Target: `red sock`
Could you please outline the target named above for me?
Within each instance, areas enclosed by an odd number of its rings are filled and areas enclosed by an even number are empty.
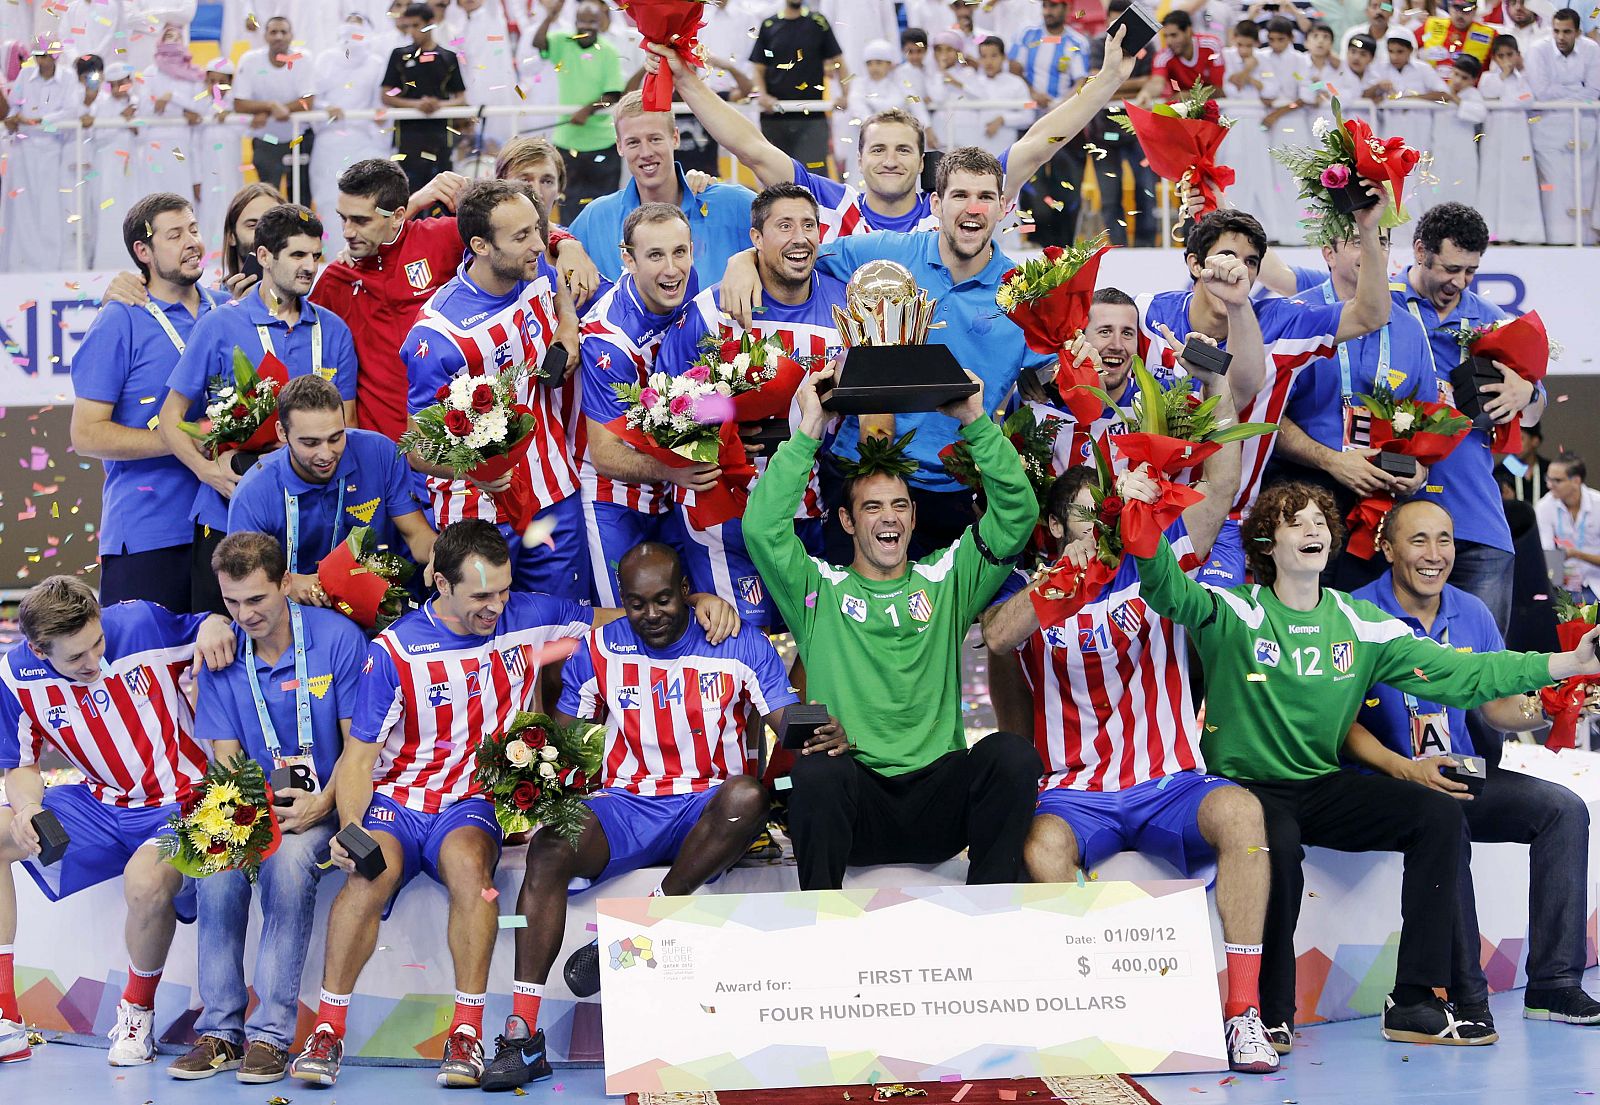
[[[151,974],[142,974],[130,965],[128,981],[121,997],[130,1004],[145,1009],[153,1009],[158,985],[162,974],[159,970]]]
[[[317,1018],[317,1023],[329,1025],[336,1037],[342,1040],[345,1034],[346,1018],[350,1002],[350,994],[337,995],[321,990]]]
[[[1253,1007],[1259,1010],[1259,976],[1261,956],[1261,945],[1243,945],[1225,944],[1228,984],[1228,992],[1224,1008],[1225,1019],[1230,1019]]]
[[[513,991],[513,1015],[519,1017],[527,1024],[530,1034],[537,1030],[538,1014],[542,998],[543,985],[515,981]]]
[[[482,1036],[482,1025],[486,998],[486,994],[465,994],[457,991],[455,1001],[455,1011],[452,1032],[464,1027],[469,1027],[481,1040]]]
[[[21,1017],[15,990],[14,971],[14,960],[12,946],[0,947],[0,1019],[16,1022],[21,1022]]]

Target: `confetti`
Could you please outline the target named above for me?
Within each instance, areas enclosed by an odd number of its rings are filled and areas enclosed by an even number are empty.
[[[778,791],[785,791],[791,789],[793,785],[792,777],[787,776],[783,776],[776,779],[773,784],[774,789]]]
[[[492,887],[482,889],[481,895],[486,902],[493,902],[498,898],[499,894],[498,890]]]
[[[961,1089],[951,1098],[952,1103],[957,1103],[962,1102],[972,1088],[972,1084],[968,1083],[963,1085]]]

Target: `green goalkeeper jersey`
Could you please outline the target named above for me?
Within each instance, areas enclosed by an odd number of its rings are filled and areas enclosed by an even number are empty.
[[[1202,751],[1209,770],[1231,778],[1252,781],[1306,780],[1340,771],[1339,751],[1370,687],[1382,683],[1433,701],[1467,709],[1507,695],[1531,691],[1549,683],[1549,655],[1514,652],[1464,654],[1430,639],[1416,637],[1408,626],[1366,601],[1325,587],[1313,611],[1286,608],[1270,587],[1247,585],[1224,590],[1205,587],[1186,577],[1164,538],[1154,558],[1138,560],[1141,596],[1150,608],[1190,629],[1205,668],[1206,706]]]
[[[1038,519],[1038,504],[1015,451],[992,420],[983,418],[962,429],[982,478],[988,506],[977,526],[982,548],[969,527],[952,546],[911,564],[899,580],[875,581],[807,555],[791,524],[821,443],[799,432],[777,449],[750,498],[742,525],[747,550],[793,634],[805,666],[808,699],[825,704],[842,723],[863,765],[890,776],[922,768],[949,752],[966,747],[960,696],[960,650],[969,627],[1012,569],[1004,560],[1022,551]]]

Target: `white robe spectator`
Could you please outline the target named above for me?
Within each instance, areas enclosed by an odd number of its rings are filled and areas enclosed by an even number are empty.
[[[1276,198],[1271,189],[1274,176],[1282,172],[1270,155],[1266,138],[1261,126],[1266,110],[1255,88],[1247,83],[1243,89],[1233,82],[1232,77],[1249,74],[1253,77],[1260,64],[1261,50],[1256,50],[1250,59],[1243,58],[1236,48],[1228,47],[1223,51],[1225,96],[1229,99],[1227,114],[1237,121],[1228,140],[1223,160],[1236,171],[1236,183],[1226,191],[1229,205],[1263,219],[1269,234],[1275,235],[1286,230],[1298,233],[1297,228],[1275,226],[1270,223]]]
[[[1032,98],[1027,85],[1020,77],[1005,71],[991,77],[979,69],[963,77],[963,92],[947,102],[950,145],[975,145],[998,157],[1003,155],[1035,118],[1035,112],[1028,107],[1000,108],[964,108],[962,104],[989,101],[1028,102]]]
[[[242,144],[246,129],[240,122],[227,120],[233,109],[232,84],[234,67],[230,60],[217,60],[208,64],[205,96],[198,106],[204,120],[197,129],[196,147],[199,165],[199,219],[203,241],[209,251],[220,249],[227,207],[243,183],[244,157]]]
[[[1480,128],[1485,124],[1488,112],[1481,92],[1475,88],[1467,88],[1458,93],[1459,103],[1436,109],[1433,119],[1432,163],[1429,170],[1434,181],[1428,204],[1454,201],[1476,207],[1480,177]]]
[[[1369,88],[1376,84],[1387,84],[1388,92],[1374,126],[1382,134],[1402,137],[1414,149],[1425,152],[1434,149],[1433,124],[1437,109],[1428,103],[1402,98],[1444,92],[1443,79],[1434,67],[1417,60],[1414,56],[1404,67],[1397,68],[1385,62],[1376,62],[1368,70]],[[1408,184],[1408,193],[1419,208],[1427,206],[1433,187],[1414,172]]]
[[[133,204],[150,191],[172,191],[170,185],[156,183],[147,149],[152,128],[129,129],[124,123],[133,116],[154,114],[127,65],[115,62],[110,65],[94,102],[86,110],[95,123],[84,136],[89,169],[84,179],[84,204],[85,258],[92,269],[100,271],[124,267],[128,260],[121,233],[122,221]]]
[[[0,247],[7,271],[52,272],[74,267],[71,230],[62,212],[78,182],[72,168],[73,135],[58,130],[56,124],[82,113],[83,90],[70,63],[58,58],[53,76],[43,76],[37,55],[27,62],[9,92],[11,115],[27,121],[6,139],[5,202],[0,214],[3,224]]]
[[[456,53],[466,88],[467,103],[475,107],[517,106],[521,101],[516,90],[517,78],[514,52],[503,7],[495,0],[459,0],[448,10],[443,30],[436,35],[441,44]],[[486,116],[483,122],[486,149],[492,153],[514,133],[514,120],[510,115]],[[477,5],[468,11],[466,4]]]
[[[1262,86],[1258,93],[1269,114],[1278,109],[1313,100],[1308,56],[1290,46],[1279,52],[1259,47],[1254,54],[1258,60],[1256,75]],[[1305,239],[1299,223],[1301,208],[1297,183],[1288,173],[1274,167],[1265,185],[1265,207],[1257,213],[1276,240],[1285,244],[1301,244]],[[1268,127],[1264,137],[1269,148],[1287,145],[1306,145],[1311,143],[1308,113],[1297,107],[1281,113]]]
[[[1535,162],[1541,186],[1539,191],[1548,243],[1573,244],[1580,230],[1586,243],[1595,241],[1596,149],[1596,118],[1592,110],[1578,113],[1576,124],[1571,111],[1543,111],[1530,118]],[[1563,55],[1552,37],[1523,50],[1526,80],[1535,100],[1592,102],[1600,98],[1600,45],[1580,35],[1569,53]],[[1572,157],[1583,159],[1582,196],[1576,195]]]
[[[359,14],[353,18],[361,21],[341,23],[337,30],[337,45],[320,53],[315,64],[315,94],[318,107],[333,112],[371,112],[382,108],[382,82],[388,59],[375,50],[371,26]],[[316,138],[310,168],[312,199],[330,241],[338,237],[340,224],[336,212],[339,177],[347,167],[361,160],[389,157],[392,145],[389,127],[369,118],[344,118],[316,123]]]
[[[147,166],[152,191],[171,191],[193,199],[200,167],[196,153],[198,137],[195,126],[200,117],[197,109],[204,96],[205,73],[191,60],[183,27],[170,23],[164,26],[154,62],[140,73],[142,109],[152,118],[172,122],[149,127],[140,146]],[[176,125],[178,120],[186,120],[185,126]]]

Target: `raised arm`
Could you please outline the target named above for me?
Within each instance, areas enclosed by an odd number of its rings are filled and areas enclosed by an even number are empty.
[[[749,167],[764,187],[794,182],[794,160],[769,141],[757,125],[711,90],[692,67],[685,65],[677,53],[660,44],[649,44],[644,68],[653,73],[664,59],[672,74],[675,89],[714,140],[731,152],[738,161]]]
[[[1197,486],[1203,485],[1204,499],[1183,511],[1182,519],[1190,537],[1195,554],[1202,558],[1208,555],[1236,496],[1240,482],[1242,447],[1237,441],[1224,445],[1204,463]],[[1236,421],[1236,409],[1226,379],[1195,371],[1195,376],[1203,382],[1203,395],[1216,397],[1218,401],[1214,411],[1219,424]]]
[[[1134,558],[1141,580],[1140,595],[1151,609],[1192,630],[1203,628],[1223,616],[1225,609],[1215,593],[1190,579],[1183,571],[1167,540],[1163,537],[1154,556],[1148,559]]]
[[[1355,295],[1343,305],[1335,340],[1342,342],[1376,331],[1388,321],[1392,305],[1389,289],[1386,236],[1379,230],[1379,219],[1385,205],[1381,203],[1355,213],[1354,217],[1360,236],[1360,267]]]

